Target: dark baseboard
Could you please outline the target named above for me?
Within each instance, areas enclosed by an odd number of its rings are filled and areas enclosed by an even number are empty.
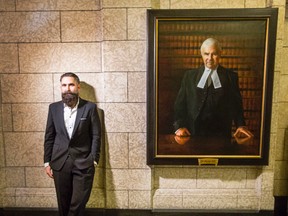
[[[274,204],[274,215],[277,216],[287,216],[287,207],[288,197],[286,196],[274,196],[275,201]]]
[[[201,210],[197,211],[189,210],[148,210],[143,210],[121,209],[91,209],[87,208],[86,211],[85,216],[144,216],[274,216],[272,209],[271,211],[249,212],[250,211],[245,212],[225,211],[220,211],[206,210],[208,211]],[[2,208],[0,211],[0,216],[58,216],[57,209],[37,208]]]

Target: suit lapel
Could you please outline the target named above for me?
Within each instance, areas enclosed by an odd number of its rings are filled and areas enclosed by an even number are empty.
[[[227,78],[226,74],[226,70],[221,66],[219,65],[217,70],[218,76],[220,80],[222,86],[223,88],[226,84]]]
[[[79,102],[77,110],[77,113],[76,117],[73,131],[72,136],[72,138],[74,134],[77,129],[80,122],[81,118],[82,117],[85,110],[85,101],[80,98],[79,97]]]

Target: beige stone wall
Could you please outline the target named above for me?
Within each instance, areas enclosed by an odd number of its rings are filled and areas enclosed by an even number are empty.
[[[288,97],[287,93],[288,87],[288,73],[287,69],[288,63],[288,15],[288,4],[284,1],[278,0],[273,2],[275,7],[279,6],[279,11],[280,13],[277,36],[277,51],[275,71],[276,77],[275,84],[276,88],[274,94],[274,104],[273,102],[275,116],[274,114],[275,125],[277,124],[276,130],[275,155],[274,178],[274,194],[279,196],[288,195],[288,169],[287,165],[288,157],[288,116],[287,111]],[[286,5],[286,11],[285,8],[285,3]],[[284,4],[284,7],[281,6]]]
[[[288,122],[287,72],[288,40],[288,22],[284,20],[285,8],[285,0],[270,1],[266,0],[251,1],[247,0],[209,0],[205,1],[193,0],[40,0],[0,0],[0,67],[1,89],[0,180],[0,207],[56,207],[56,201],[53,181],[46,176],[43,169],[43,140],[48,104],[60,99],[59,78],[62,73],[70,71],[77,73],[82,81],[82,97],[96,102],[105,115],[105,144],[103,148],[101,161],[96,173],[93,192],[88,207],[102,208],[159,209],[163,208],[184,209],[240,209],[245,210],[272,209],[274,203],[273,194],[281,195],[288,178],[283,171],[287,166],[287,144],[288,135],[286,130]],[[271,6],[279,8],[279,12],[273,105],[270,157],[270,165],[263,167],[228,167],[204,168],[193,166],[146,166],[146,9],[153,8],[157,9],[206,8],[263,8]]]

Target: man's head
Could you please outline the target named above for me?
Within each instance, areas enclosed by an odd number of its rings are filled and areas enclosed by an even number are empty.
[[[79,96],[80,84],[80,80],[78,76],[76,74],[72,73],[66,73],[62,75],[60,79],[61,86],[62,100],[66,105],[72,108],[77,104]]]
[[[216,39],[212,38],[207,38],[202,44],[200,49],[203,61],[206,67],[210,69],[216,69],[219,63],[219,62],[221,55],[221,47],[219,43]]]

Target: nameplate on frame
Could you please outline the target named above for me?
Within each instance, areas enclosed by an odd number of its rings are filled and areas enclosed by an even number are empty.
[[[218,164],[219,159],[211,158],[198,158],[198,162],[199,166],[206,165],[212,165],[217,166]]]

